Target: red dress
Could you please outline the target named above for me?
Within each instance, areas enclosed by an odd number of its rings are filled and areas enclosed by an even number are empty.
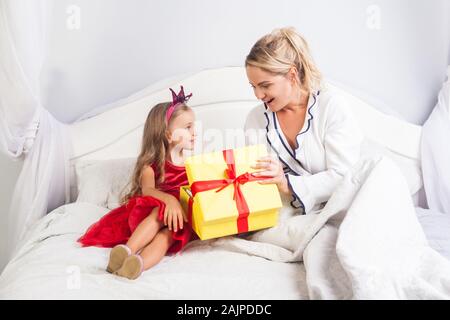
[[[119,244],[125,244],[139,224],[148,216],[155,207],[159,207],[158,214],[158,219],[162,221],[164,217],[165,203],[160,200],[150,196],[134,196],[127,203],[111,211],[104,216],[97,222],[90,226],[84,235],[77,240],[84,246],[113,247]],[[179,199],[179,191],[181,186],[188,184],[186,172],[184,167],[177,166],[166,160],[165,165],[165,179],[163,183],[157,186],[158,190],[168,193]],[[191,226],[184,222],[183,227],[176,232],[172,231],[173,243],[167,253],[175,253],[181,250],[189,241],[193,235]],[[151,167],[155,170],[156,179],[158,176],[154,166]]]

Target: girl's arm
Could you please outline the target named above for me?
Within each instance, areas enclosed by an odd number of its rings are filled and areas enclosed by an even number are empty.
[[[173,230],[176,232],[179,228],[183,229],[183,220],[187,221],[186,217],[180,204],[177,198],[167,193],[160,191],[155,188],[155,176],[154,171],[149,165],[143,169],[141,180],[141,187],[143,196],[151,196],[159,200],[160,200],[166,204],[164,215],[164,224],[168,226],[169,230]]]
[[[151,196],[160,200],[165,203],[167,203],[172,200],[173,196],[164,192],[160,191],[159,190],[155,188],[155,176],[154,171],[151,166],[146,166],[143,170],[141,179],[141,183],[142,195],[145,196]]]

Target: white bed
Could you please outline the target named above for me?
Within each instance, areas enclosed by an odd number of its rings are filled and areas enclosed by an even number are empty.
[[[104,270],[108,257],[108,250],[99,248],[80,248],[76,241],[86,228],[109,210],[113,203],[107,194],[97,194],[84,190],[89,168],[104,163],[106,169],[113,161],[116,166],[121,159],[125,162],[137,156],[144,122],[150,107],[158,102],[168,100],[168,91],[166,87],[155,91],[149,90],[131,97],[124,104],[73,124],[69,127],[73,151],[70,164],[72,178],[71,197],[74,202],[58,208],[39,221],[23,242],[20,249],[4,270],[0,279],[0,299],[36,298],[77,299],[169,299],[306,299],[318,296],[309,285],[304,263],[272,261],[261,256],[252,256],[226,242],[231,239],[191,242],[180,255],[165,257],[161,263],[133,282],[110,275]],[[219,130],[243,128],[247,113],[259,103],[254,97],[245,75],[245,70],[239,66],[207,70],[167,84],[176,89],[182,83],[187,91],[195,93],[189,102],[194,109],[203,130],[214,128]],[[364,147],[364,154],[380,153],[391,158],[401,171],[415,205],[419,203],[422,185],[420,166],[420,143],[421,127],[384,114],[350,94],[340,90],[346,97],[367,137]],[[244,142],[238,138],[232,141],[215,141],[208,147],[225,148],[238,146]],[[94,186],[94,190],[104,191],[102,187]]]

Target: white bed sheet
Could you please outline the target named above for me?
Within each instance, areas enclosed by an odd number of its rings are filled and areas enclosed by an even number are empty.
[[[263,258],[229,251],[219,246],[209,245],[216,240],[191,242],[182,253],[174,256],[166,256],[161,263],[145,273],[137,280],[133,281],[111,275],[105,271],[109,250],[95,247],[81,248],[75,241],[89,225],[106,213],[108,209],[87,203],[73,203],[58,208],[39,221],[21,245],[21,249],[4,270],[0,278],[0,299],[303,299],[308,297],[305,281],[305,270],[302,263],[286,263],[270,261]]]
[[[417,216],[420,223],[426,236],[430,246],[435,250],[450,260],[450,215],[428,209],[416,207]]]

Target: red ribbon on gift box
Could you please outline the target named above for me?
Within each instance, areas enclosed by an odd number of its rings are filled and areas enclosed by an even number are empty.
[[[273,177],[263,176],[256,177],[247,172],[238,176],[237,175],[233,150],[224,150],[223,155],[228,168],[225,172],[228,179],[224,179],[201,181],[194,182],[191,186],[192,197],[189,199],[188,214],[189,223],[192,218],[192,213],[193,199],[197,193],[214,189],[219,188],[216,192],[219,192],[228,186],[233,184],[234,190],[233,200],[236,202],[236,206],[239,214],[237,220],[237,225],[238,233],[247,232],[248,230],[248,224],[249,208],[242,192],[240,186],[248,182],[264,180]]]

